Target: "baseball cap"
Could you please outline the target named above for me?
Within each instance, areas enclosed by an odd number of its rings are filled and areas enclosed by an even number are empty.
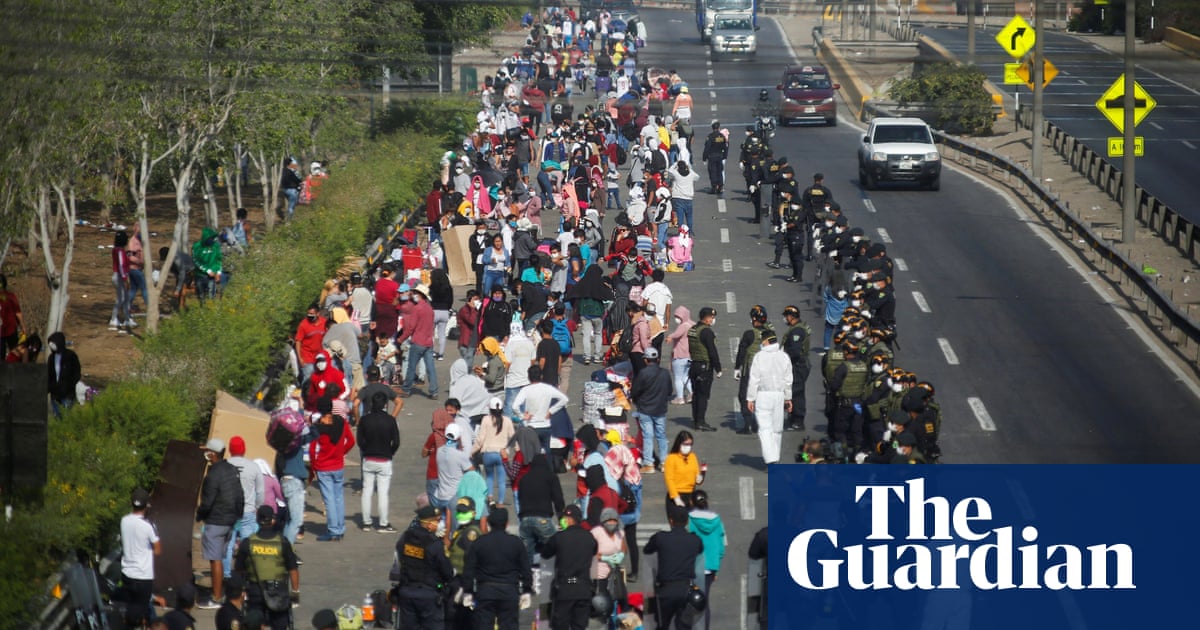
[[[139,487],[134,489],[131,496],[131,502],[133,507],[139,509],[147,507],[150,501],[150,493],[143,488]]]
[[[657,360],[659,357],[659,353],[657,349],[652,347],[646,349],[643,355],[644,359],[649,360]]]
[[[439,512],[437,508],[431,505],[426,505],[416,510],[416,516],[420,521],[435,519],[439,517]]]
[[[455,508],[456,512],[470,512],[475,511],[475,501],[470,497],[462,497],[457,500]]]
[[[578,506],[574,505],[568,505],[563,511],[563,516],[572,518],[578,522],[582,522],[582,512]]]
[[[445,436],[447,440],[456,440],[460,439],[461,435],[461,428],[456,424],[449,424],[445,429]]]
[[[223,453],[226,447],[225,442],[219,438],[210,438],[206,444],[206,449],[213,452],[219,453]]]
[[[504,406],[503,402],[500,398],[496,397],[492,397],[489,401],[488,406],[489,410],[502,410]]]
[[[262,505],[257,508],[256,515],[256,523],[261,526],[270,525],[274,519],[275,515],[274,509],[268,505]]]

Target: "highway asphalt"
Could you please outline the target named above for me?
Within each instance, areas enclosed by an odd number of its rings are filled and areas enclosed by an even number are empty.
[[[934,383],[945,415],[943,444],[944,462],[1200,462],[1200,401],[1132,330],[1117,308],[1108,304],[1002,196],[949,168],[944,172],[942,191],[882,190],[866,195],[857,186],[855,152],[861,133],[844,118],[840,126],[782,128],[774,141],[776,155],[787,155],[801,181],[821,170],[852,224],[885,243],[897,264],[896,278],[900,340],[897,364]],[[678,306],[718,308],[718,344],[729,367],[715,387],[708,420],[722,429],[696,435],[696,453],[711,466],[705,487],[727,527],[729,546],[712,596],[713,628],[740,628],[747,567],[746,550],[753,533],[767,523],[767,474],[756,437],[735,435],[730,428],[736,406],[730,343],[747,327],[750,306],[762,303],[778,327],[784,306],[796,303],[816,332],[822,328],[819,301],[812,295],[813,268],[806,268],[802,285],[784,283],[785,274],[764,267],[772,252],[751,223],[734,150],[727,165],[728,192],[722,201],[704,191],[696,194],[696,272],[667,275]],[[638,64],[676,69],[689,83],[696,105],[697,151],[708,122],[715,117],[731,129],[736,147],[759,89],[774,87],[783,66],[793,61],[779,24],[763,17],[757,60],[709,63],[688,11],[644,10],[651,38]],[[358,531],[359,497],[347,491],[348,532],[341,543],[317,543],[314,537],[323,531],[319,493],[309,488],[308,539],[297,548],[305,563],[302,569],[303,606],[296,610],[297,627],[303,627],[317,608],[359,603],[366,592],[385,587],[396,536]],[[390,493],[392,522],[401,529],[409,522],[414,496],[423,491],[424,461],[418,458],[434,403],[418,396],[408,399],[400,420],[403,443]],[[648,475],[639,544],[664,523],[662,475]],[[824,429],[820,378],[815,372],[808,383],[808,425],[811,436]],[[670,407],[668,436],[691,424],[685,407]],[[790,461],[802,434],[785,432],[784,461]],[[570,396],[578,402],[585,369],[576,367]],[[696,159],[703,189],[708,189],[704,166]],[[573,477],[563,476],[564,489],[570,497]],[[791,34],[793,41],[808,41],[805,30]],[[450,361],[437,364],[444,380]],[[357,467],[348,467],[347,478],[357,479]],[[804,47],[800,61],[813,61]],[[643,567],[641,587],[650,579]]]
[[[1194,176],[1200,153],[1200,92],[1196,90],[1200,64],[1191,59],[1190,66],[1177,64],[1162,73],[1140,65],[1135,73],[1136,80],[1158,104],[1137,128],[1137,135],[1145,137],[1146,153],[1138,162],[1136,177],[1139,184],[1191,222],[1200,221],[1200,211],[1193,202],[1200,193],[1200,182]],[[1101,155],[1106,155],[1107,138],[1122,135],[1097,109],[1096,103],[1124,71],[1123,57],[1095,43],[1088,37],[1045,31],[1045,58],[1058,69],[1058,75],[1044,90],[1045,117]],[[1019,92],[1021,105],[1032,105],[1033,93],[1024,85],[1003,85],[1004,63],[1014,62],[994,39],[999,29],[978,29],[976,37],[977,64],[999,88],[1011,95]],[[962,60],[967,58],[967,30],[963,28],[928,28],[920,30]],[[1114,165],[1121,169],[1121,158],[1112,158]]]

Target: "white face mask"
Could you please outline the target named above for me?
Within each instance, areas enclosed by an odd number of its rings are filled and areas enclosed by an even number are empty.
[[[323,360],[320,360],[315,362],[316,369],[320,370],[324,370],[327,366],[327,362]]]
[[[859,308],[862,306],[862,301],[860,300],[852,300],[850,303],[852,307]]]
[[[716,318],[714,317],[710,326],[715,326],[717,322]]]
[[[853,335],[856,339],[860,340],[864,339],[866,335],[864,331],[858,330],[860,331],[855,331]]]
[[[878,374],[883,372],[884,366],[881,364],[873,364],[871,367],[873,373],[874,373]]]
[[[481,307],[481,301],[477,300],[471,302],[471,304],[473,308],[478,309]]]
[[[862,239],[862,237],[857,236],[853,236],[852,238],[852,242],[855,243],[859,243]]]
[[[672,317],[676,325],[681,324],[683,320],[679,317]]]
[[[52,342],[50,342],[47,346],[50,352],[53,353],[57,352],[58,348],[56,343]]]
[[[899,426],[893,423],[888,423],[886,428],[890,431],[895,432],[899,429]]]
[[[834,227],[835,223],[831,221],[827,221],[826,223],[825,221],[825,226],[828,230],[829,229]]]
[[[838,299],[844,299],[848,293],[844,290],[838,290],[836,296],[837,294]]]
[[[692,446],[690,445],[681,445],[680,450],[681,453],[685,455],[690,454],[692,450]]]
[[[893,392],[898,393],[900,393],[903,389],[903,385],[899,383],[894,383],[891,387]]]

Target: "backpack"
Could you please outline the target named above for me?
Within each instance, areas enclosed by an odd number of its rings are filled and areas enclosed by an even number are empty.
[[[634,336],[632,322],[621,331],[615,347],[617,353],[623,358],[629,358],[632,351]]]
[[[628,160],[628,154],[627,150],[623,148],[618,144],[616,147],[616,160],[618,166],[622,166],[626,164]]]
[[[633,512],[637,509],[638,505],[637,497],[632,487],[623,476],[618,482],[618,493],[622,509],[620,511],[621,514],[628,514]]]
[[[563,319],[554,319],[552,338],[558,342],[560,353],[564,356],[570,355],[573,347],[573,341],[567,320]]]
[[[639,132],[635,124],[631,122],[622,127],[621,132],[627,141],[634,141],[638,139]]]
[[[266,432],[266,439],[269,446],[280,453],[289,453],[299,446],[306,423],[305,419],[302,413],[289,407],[285,407],[271,412],[268,426]]]

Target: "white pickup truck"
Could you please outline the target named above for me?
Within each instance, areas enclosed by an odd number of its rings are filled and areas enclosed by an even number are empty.
[[[876,118],[871,122],[858,153],[858,173],[860,183],[865,190],[875,189],[879,183],[892,181],[913,182],[929,190],[939,190],[941,164],[940,155],[929,127],[924,121],[916,118]]]

